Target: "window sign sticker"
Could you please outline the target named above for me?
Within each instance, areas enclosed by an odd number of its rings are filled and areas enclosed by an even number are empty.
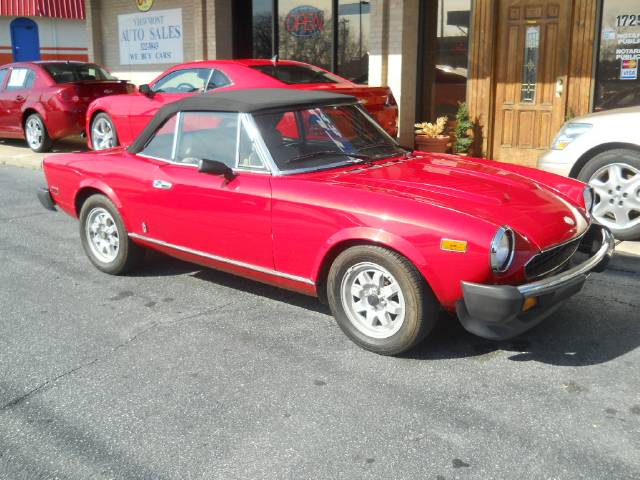
[[[638,79],[638,58],[634,59],[622,59],[621,61],[620,80],[634,80]]]
[[[23,86],[27,72],[27,69],[13,69],[7,86],[10,87],[19,87]]]
[[[616,33],[614,30],[608,29],[606,30],[604,30],[602,36],[603,40],[615,40],[616,38]]]

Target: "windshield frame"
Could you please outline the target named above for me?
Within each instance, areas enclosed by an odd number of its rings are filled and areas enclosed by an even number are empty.
[[[385,156],[375,157],[370,160],[364,160],[353,157],[353,160],[345,159],[340,160],[321,165],[288,169],[281,169],[278,164],[274,159],[261,134],[258,126],[252,113],[247,120],[251,125],[251,129],[256,133],[260,144],[262,153],[270,166],[274,176],[285,176],[306,173],[316,172],[348,166],[360,165],[366,163],[388,160],[403,155],[402,153],[393,154]],[[398,144],[397,140],[392,137],[378,124],[364,107],[361,102],[350,104],[337,104],[333,105],[329,104],[316,107],[310,106],[293,109],[289,108],[274,110],[274,112],[285,112],[302,111],[317,108],[345,107],[352,106],[357,109],[382,136],[393,146],[408,153],[409,152]],[[345,156],[342,158],[349,158]]]

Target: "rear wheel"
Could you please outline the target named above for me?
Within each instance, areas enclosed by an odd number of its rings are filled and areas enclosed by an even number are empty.
[[[94,150],[102,150],[115,147],[119,144],[116,130],[112,120],[108,114],[101,112],[94,117],[91,126],[91,139]]]
[[[131,241],[123,221],[115,205],[105,195],[97,194],[88,198],[82,206],[80,216],[80,233],[82,245],[90,261],[100,270],[106,273],[117,275],[128,272],[138,265],[144,256],[144,249]]]
[[[393,355],[401,353],[411,348],[419,342],[431,331],[438,317],[439,305],[434,295],[416,268],[402,255],[381,247],[364,245],[349,248],[337,256],[330,269],[327,284],[327,293],[329,304],[338,324],[347,336],[363,348],[385,355]]]
[[[48,133],[47,129],[41,116],[37,113],[33,113],[27,117],[24,127],[26,141],[30,148],[35,152],[41,153],[49,151],[51,149],[53,142]]]
[[[583,168],[578,175],[578,179],[588,183],[594,189],[595,197],[593,216],[597,222],[609,228],[616,238],[623,240],[635,240],[640,238],[640,152],[634,150],[621,148],[606,151],[594,156]]]

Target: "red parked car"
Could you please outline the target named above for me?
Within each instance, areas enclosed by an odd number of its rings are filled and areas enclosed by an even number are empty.
[[[98,65],[84,62],[38,61],[7,64],[0,67],[0,137],[13,138],[24,138],[31,149],[37,152],[49,151],[54,140],[84,132],[86,111],[89,104],[98,97],[134,91],[134,86],[124,81],[119,81]]]
[[[578,181],[523,167],[451,155],[404,151],[369,117],[355,98],[329,93],[269,89],[225,92],[191,97],[163,107],[129,149],[59,155],[43,161],[48,186],[37,194],[45,207],[54,210],[55,206],[80,219],[80,238],[87,256],[99,270],[118,275],[136,267],[146,246],[191,261],[328,300],[339,325],[350,338],[363,347],[382,354],[397,354],[410,348],[431,332],[441,307],[456,313],[466,329],[485,338],[500,339],[514,336],[536,325],[579,291],[591,271],[603,270],[613,250],[613,238],[607,229],[591,222],[590,211],[593,202],[590,188]]]
[[[125,96],[121,95],[97,100],[90,105],[86,119],[86,129],[91,149],[100,150],[119,145],[128,145],[134,140],[159,109],[166,104],[197,93],[250,88],[288,88],[302,90],[322,90],[352,95],[359,98],[373,117],[393,136],[397,136],[398,107],[390,89],[386,87],[374,87],[359,85],[320,68],[300,62],[251,59],[247,60],[223,60],[194,62],[177,65],[167,70],[147,85],[141,85],[137,93]]]

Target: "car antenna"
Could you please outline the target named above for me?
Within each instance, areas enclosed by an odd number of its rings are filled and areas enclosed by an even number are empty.
[[[276,67],[279,59],[279,55],[277,54],[271,58],[271,61],[274,67]]]

